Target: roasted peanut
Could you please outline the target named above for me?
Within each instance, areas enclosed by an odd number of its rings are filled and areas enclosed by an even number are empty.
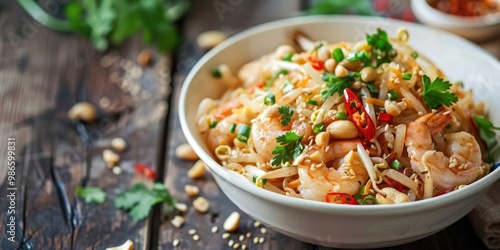
[[[338,139],[351,139],[357,137],[358,133],[358,129],[354,123],[348,120],[338,120],[333,122],[327,126],[326,130],[330,135],[330,137]]]
[[[195,179],[203,177],[206,171],[206,166],[204,162],[200,160],[198,160],[188,172],[187,175],[191,178]]]
[[[375,80],[375,79],[377,75],[376,70],[372,67],[367,66],[369,67],[365,67],[360,71],[361,75],[361,78],[363,82],[369,82]]]
[[[177,147],[175,152],[177,157],[180,159],[185,160],[189,160],[194,161],[199,159],[198,155],[196,154],[192,148],[188,143],[183,143],[185,144],[182,144]]]
[[[233,212],[228,216],[223,225],[224,230],[230,232],[237,230],[238,226],[239,228],[240,219],[240,215],[237,211]]]
[[[92,122],[96,119],[97,115],[97,111],[95,107],[91,104],[87,102],[79,102],[72,106],[68,112],[68,117],[73,120],[78,120],[86,122]]]

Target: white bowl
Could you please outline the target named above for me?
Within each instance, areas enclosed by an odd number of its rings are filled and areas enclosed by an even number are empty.
[[[464,188],[439,197],[407,204],[366,206],[351,206],[330,204],[284,196],[257,187],[221,167],[208,151],[208,147],[195,126],[195,115],[201,100],[206,97],[219,98],[226,87],[214,83],[209,69],[223,63],[230,66],[234,72],[245,63],[273,51],[278,45],[289,42],[289,36],[298,28],[314,39],[334,41],[352,41],[365,38],[365,32],[373,32],[378,26],[393,35],[399,27],[405,26],[410,34],[410,44],[423,54],[430,58],[453,80],[462,80],[469,85],[475,84],[475,91],[491,108],[500,106],[500,83],[496,76],[500,70],[500,65],[498,61],[478,47],[452,34],[410,23],[379,18],[353,17],[299,17],[264,24],[235,35],[207,53],[194,67],[187,77],[181,91],[179,113],[181,125],[187,139],[195,151],[208,166],[214,176],[216,181],[228,198],[247,214],[279,232],[306,242],[332,247],[353,248],[371,248],[395,245],[413,241],[435,233],[455,222],[473,209],[487,190],[500,176],[500,169],[497,169],[482,179]],[[500,125],[500,113],[492,113],[491,120]]]
[[[500,39],[500,12],[481,17],[468,18],[450,14],[437,10],[428,4],[428,0],[412,0],[411,3],[412,9],[417,19],[421,22],[425,24],[451,32],[474,41],[484,41],[495,37]],[[496,0],[500,3],[500,1]]]

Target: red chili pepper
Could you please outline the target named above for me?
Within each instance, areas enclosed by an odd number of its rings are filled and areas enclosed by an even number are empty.
[[[388,177],[387,178],[388,182],[389,182],[388,184],[393,188],[400,192],[404,190],[404,186],[399,182],[392,179]]]
[[[370,140],[374,137],[376,130],[373,122],[363,106],[363,105],[354,92],[347,88],[344,91],[345,105],[349,116],[351,120],[357,127],[360,132],[366,139]]]
[[[312,67],[317,70],[322,70],[324,67],[324,62],[315,57],[311,56],[310,57],[309,55],[308,60],[311,64]]]
[[[435,197],[446,194],[447,193],[454,191],[450,189],[445,189],[443,190],[442,190],[436,193],[433,197]]]
[[[143,164],[138,163],[134,165],[136,166],[135,167],[136,171],[148,178],[154,180],[156,177],[156,172],[151,168]]]
[[[379,120],[385,122],[392,122],[393,118],[393,116],[389,114],[384,112],[380,112],[377,118]]]
[[[346,193],[342,193],[330,192],[326,194],[325,198],[325,202],[329,203],[342,204],[359,205],[358,201],[351,195]]]

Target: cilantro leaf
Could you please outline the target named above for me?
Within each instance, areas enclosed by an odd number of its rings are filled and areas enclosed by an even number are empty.
[[[481,116],[475,116],[473,117],[474,121],[478,128],[481,139],[486,143],[488,150],[491,150],[497,145],[496,134],[494,130],[500,130],[500,128],[494,126],[494,124],[486,118]]]
[[[141,220],[147,217],[153,205],[164,202],[173,207],[175,203],[168,190],[163,184],[159,183],[154,183],[152,189],[150,190],[142,183],[136,183],[136,184],[119,195],[115,201],[115,206],[120,209],[129,210],[131,215],[134,220]]]
[[[366,39],[368,44],[372,46],[372,53],[375,58],[377,63],[377,67],[384,63],[389,63],[396,54],[391,44],[388,39],[387,33],[383,30],[377,28],[377,33],[370,35],[367,34],[367,38]]]
[[[429,77],[425,74],[422,79],[423,79],[424,87],[423,97],[425,101],[427,106],[431,108],[436,109],[444,105],[449,107],[450,106],[458,101],[457,96],[453,93],[449,91],[451,84],[443,79],[438,77],[431,83]]]
[[[284,106],[278,107],[278,110],[281,115],[281,122],[282,126],[286,126],[289,124],[292,117],[295,111],[294,110],[294,109],[287,105],[282,105]]]
[[[276,141],[281,144],[277,146],[271,153],[275,155],[272,160],[271,164],[274,166],[281,164],[285,164],[292,161],[298,157],[302,152],[304,148],[301,142],[302,138],[303,137],[289,131],[282,135],[276,138]]]
[[[76,189],[77,196],[82,199],[85,203],[89,203],[93,202],[101,204],[105,202],[107,195],[106,193],[102,191],[99,187],[85,187],[77,186]]]
[[[322,90],[321,92],[321,96],[322,100],[326,100],[328,97],[332,96],[336,93],[337,93],[342,96],[344,89],[345,89],[349,87],[354,80],[354,75],[349,75],[345,77],[337,77],[336,75],[327,73],[323,75],[322,80],[327,82],[326,86],[327,88]]]

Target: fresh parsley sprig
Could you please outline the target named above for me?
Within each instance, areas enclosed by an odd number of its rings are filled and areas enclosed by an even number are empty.
[[[296,159],[302,152],[304,148],[301,142],[302,136],[297,135],[293,132],[288,131],[283,135],[276,138],[276,141],[281,144],[277,146],[271,153],[275,155],[272,160],[271,165],[275,166],[288,163]]]
[[[141,220],[147,217],[153,205],[164,202],[173,207],[175,203],[168,190],[162,183],[154,183],[152,189],[150,190],[142,183],[136,183],[136,184],[119,195],[115,201],[115,206],[120,209],[129,210],[131,215],[134,220]]]
[[[295,111],[293,108],[287,105],[283,105],[283,106],[278,107],[278,111],[281,115],[281,119],[280,122],[281,122],[282,126],[288,126],[288,125],[290,122],[291,118],[292,118]]]
[[[368,44],[372,46],[372,53],[375,58],[377,63],[377,67],[384,63],[389,63],[395,57],[396,53],[388,39],[387,33],[384,30],[378,29],[376,33],[372,35],[367,34],[367,38],[366,39]]]
[[[432,109],[436,109],[444,105],[448,107],[457,102],[459,98],[455,94],[449,91],[452,85],[447,81],[441,78],[437,77],[432,83],[427,75],[423,75],[422,79],[424,86],[423,97],[427,106]]]
[[[488,150],[491,150],[497,145],[496,134],[494,130],[500,130],[500,128],[499,127],[495,127],[493,123],[485,117],[475,115],[473,118],[474,121],[479,130],[479,133],[481,138],[486,144]]]
[[[332,96],[336,93],[337,93],[342,96],[344,89],[345,89],[349,87],[354,81],[354,75],[351,74],[345,77],[339,77],[333,74],[331,74],[327,73],[323,75],[322,80],[327,82],[326,87],[326,89],[321,90],[321,96],[322,100],[326,100],[328,97]]]
[[[84,187],[78,186],[77,185],[76,190],[77,197],[81,198],[85,203],[91,203],[93,202],[101,204],[105,202],[107,195],[106,193],[102,191],[103,190],[98,187]]]

